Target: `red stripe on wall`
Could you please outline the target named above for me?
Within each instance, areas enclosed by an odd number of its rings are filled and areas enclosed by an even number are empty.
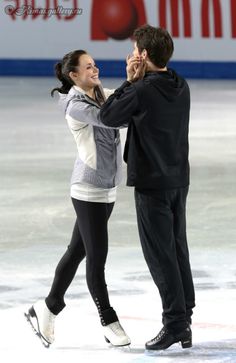
[[[170,4],[171,4],[171,10],[172,28],[172,36],[175,37],[179,37],[179,9],[178,4],[179,0],[172,0]]]
[[[231,0],[231,24],[232,34],[232,38],[236,38],[236,0]]]
[[[191,25],[191,14],[190,1],[188,0],[183,0],[183,5],[184,23],[184,36],[186,37],[190,37],[192,36]]]
[[[219,1],[220,0],[213,0],[214,18],[214,29],[215,37],[222,37],[222,18],[221,5]]]

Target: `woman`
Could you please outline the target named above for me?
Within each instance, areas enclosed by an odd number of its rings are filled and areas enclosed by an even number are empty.
[[[105,279],[104,271],[108,248],[108,241],[107,224],[113,208],[116,197],[116,189],[121,180],[121,169],[122,163],[119,131],[105,126],[96,118],[99,108],[111,91],[101,89],[99,77],[99,71],[90,55],[82,50],[76,50],[65,55],[61,62],[55,66],[57,77],[62,84],[60,88],[53,89],[51,94],[58,90],[60,97],[60,103],[63,108],[67,122],[76,142],[78,150],[78,155],[75,163],[71,181],[71,198],[77,217],[69,246],[56,268],[54,280],[49,294],[44,301],[39,301],[34,304],[25,315],[44,345],[48,347],[54,340],[54,328],[55,318],[65,306],[64,297],[66,291],[73,279],[80,263],[86,255],[86,277],[89,290],[98,310],[106,341],[115,346],[124,346],[130,344],[130,340],[120,324],[115,311],[110,305]]]

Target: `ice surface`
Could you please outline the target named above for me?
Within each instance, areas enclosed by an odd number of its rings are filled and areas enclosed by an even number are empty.
[[[124,327],[132,339],[131,349],[115,349],[108,346],[104,339],[95,307],[89,295],[85,280],[85,266],[83,262],[66,296],[67,307],[58,317],[56,323],[56,342],[48,349],[43,348],[24,318],[23,312],[36,300],[45,296],[48,292],[56,265],[70,240],[70,235],[74,220],[74,213],[69,196],[69,181],[76,152],[74,143],[55,101],[50,99],[49,90],[55,86],[55,80],[48,78],[0,78],[0,165],[1,169],[0,188],[0,277],[0,356],[1,362],[97,362],[127,363],[236,362],[236,208],[236,81],[190,81],[192,100],[190,132],[191,185],[188,201],[188,237],[196,294],[196,305],[193,321],[193,348],[184,350],[177,344],[163,352],[148,353],[144,351],[144,342],[155,336],[161,327],[161,305],[157,290],[151,279],[142,255],[138,238],[132,188],[125,187],[125,179],[119,190],[117,201],[110,223],[110,248],[106,270],[107,280],[112,305],[117,311]],[[112,88],[119,85],[121,80],[104,80],[104,85]],[[123,130],[122,139],[126,136]]]

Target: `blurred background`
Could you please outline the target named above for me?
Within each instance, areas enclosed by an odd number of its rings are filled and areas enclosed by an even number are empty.
[[[1,25],[0,40],[1,44],[0,55],[0,75],[43,76],[53,76],[53,64],[66,53],[74,49],[85,49],[93,55],[100,67],[102,77],[124,77],[124,58],[131,52],[132,46],[131,38],[135,28],[146,23],[167,28],[174,38],[175,48],[172,65],[187,78],[236,78],[235,62],[236,56],[236,0],[73,0],[2,0],[0,4],[0,15]]]

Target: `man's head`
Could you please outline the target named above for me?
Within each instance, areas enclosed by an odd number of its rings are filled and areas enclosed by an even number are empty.
[[[135,42],[133,55],[136,56],[140,55],[145,59],[149,59],[156,67],[161,68],[165,68],[167,64],[173,53],[174,48],[173,41],[168,31],[162,28],[157,28],[149,25],[145,25],[138,28],[134,31],[134,38]]]

